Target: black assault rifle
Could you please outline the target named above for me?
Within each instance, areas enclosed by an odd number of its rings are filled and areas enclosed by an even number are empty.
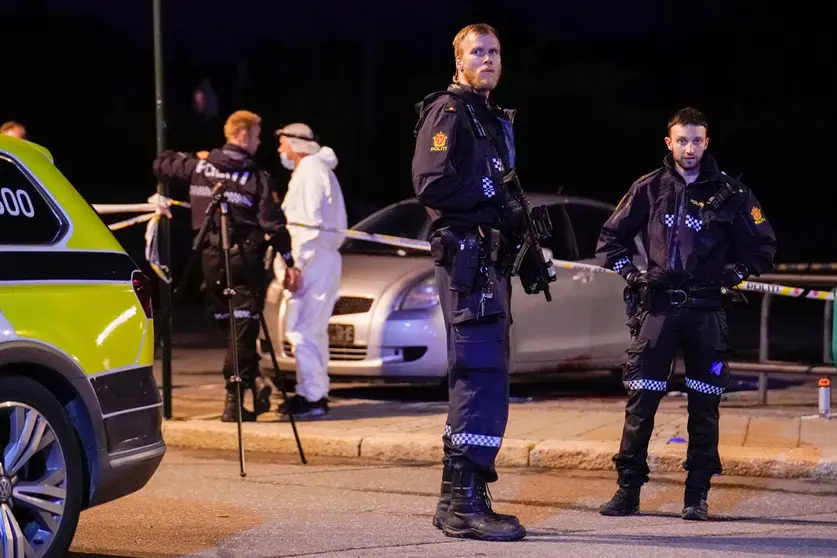
[[[522,221],[519,228],[520,233],[515,235],[515,249],[509,253],[505,261],[509,276],[519,275],[526,294],[536,294],[542,291],[549,303],[552,299],[548,284],[557,280],[556,274],[551,261],[547,262],[540,247],[540,242],[552,236],[553,227],[545,205],[531,207],[522,189],[516,170],[512,170],[504,178],[504,184],[507,188],[510,206],[519,205],[519,213]]]

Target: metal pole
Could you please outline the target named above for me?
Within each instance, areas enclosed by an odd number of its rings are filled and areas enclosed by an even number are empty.
[[[835,363],[832,354],[832,317],[834,305],[834,301],[825,301],[824,306],[823,333],[823,362],[827,364]]]
[[[762,300],[760,316],[759,362],[763,363],[767,361],[769,357],[769,323],[770,305],[772,301],[772,294],[765,293]],[[766,372],[759,372],[758,377],[758,401],[759,405],[767,405],[767,385],[768,377]]]
[[[160,318],[158,322],[160,330],[160,343],[162,354],[163,404],[165,419],[172,419],[172,377],[171,328],[171,304],[172,296],[170,284],[160,280],[160,299],[159,303],[160,311]],[[153,0],[154,42],[155,86],[156,147],[158,154],[165,150],[165,125],[163,101],[163,71],[162,48],[161,11],[161,0]],[[171,270],[170,259],[170,224],[168,219],[162,218],[159,224],[158,248],[161,266],[168,266]],[[168,197],[168,189],[165,183],[161,180],[157,185],[157,191],[161,196]]]

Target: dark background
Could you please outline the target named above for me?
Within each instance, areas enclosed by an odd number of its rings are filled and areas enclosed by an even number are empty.
[[[262,114],[265,132],[259,157],[283,185],[289,176],[279,165],[270,131],[294,120],[309,123],[340,158],[338,171],[352,222],[387,204],[413,195],[410,180],[415,103],[432,91],[446,87],[453,72],[452,39],[459,27],[481,20],[498,27],[503,48],[503,76],[494,96],[501,105],[518,108],[518,167],[526,190],[586,195],[616,204],[634,179],[658,166],[666,151],[663,140],[669,115],[686,104],[699,108],[710,118],[710,150],[729,174],[739,174],[756,192],[779,237],[778,261],[837,261],[831,168],[833,144],[826,132],[835,91],[832,31],[825,9],[801,3],[776,5],[727,1],[661,2],[480,1],[423,2],[320,0],[313,2],[182,0],[163,2],[166,132],[167,147],[183,150],[209,149],[223,142],[222,125],[229,112],[242,108]],[[0,88],[0,121],[15,119],[27,126],[29,139],[50,149],[62,170],[90,203],[142,202],[156,190],[150,166],[155,154],[154,74],[151,0],[0,0],[0,26],[3,36],[3,84]],[[215,119],[202,119],[192,108],[192,92],[206,79],[218,95],[219,111]],[[190,238],[186,215],[175,208],[175,274],[188,257]],[[141,263],[143,226],[115,233]]]

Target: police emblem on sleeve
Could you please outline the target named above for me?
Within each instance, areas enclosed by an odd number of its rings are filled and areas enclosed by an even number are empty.
[[[447,151],[447,146],[448,136],[444,132],[440,130],[433,136],[432,141],[431,152],[443,151]]]
[[[756,207],[753,207],[750,213],[753,219],[755,224],[759,224],[764,223],[765,219],[760,208]]]

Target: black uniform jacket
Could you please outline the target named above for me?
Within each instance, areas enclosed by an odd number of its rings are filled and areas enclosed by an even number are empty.
[[[420,118],[416,126],[416,142],[412,165],[412,181],[418,200],[430,209],[434,229],[448,226],[460,229],[474,229],[479,225],[497,227],[504,210],[503,176],[513,168],[514,141],[510,131],[515,111],[500,109],[497,105],[466,87],[452,84],[447,90],[431,94],[415,106]]]
[[[771,271],[776,248],[776,240],[773,230],[753,192],[737,180],[720,171],[714,158],[707,153],[702,157],[700,174],[696,181],[688,185],[675,169],[671,153],[666,157],[662,167],[642,177],[635,182],[602,228],[597,248],[598,263],[625,276],[635,268],[631,258],[637,251],[634,239],[639,234],[648,257],[648,274],[656,278],[664,278],[672,284],[681,284],[685,281],[694,280],[702,284],[718,283],[727,263],[742,263],[756,276]],[[725,181],[734,187],[734,192],[718,210],[711,209],[706,203],[723,185]]]
[[[294,266],[291,254],[291,241],[275,183],[268,173],[260,169],[249,153],[238,146],[228,144],[212,150],[205,161],[191,154],[173,151],[167,151],[160,154],[154,162],[153,167],[154,174],[161,180],[179,180],[189,184],[192,219],[192,229],[199,230],[204,220],[206,211],[212,201],[213,190],[220,181],[226,187],[225,198],[228,203],[230,218],[234,231],[245,244],[255,250],[261,250],[264,246],[264,234],[268,235],[277,252],[282,255],[289,267]],[[176,193],[179,184],[171,183]],[[217,214],[214,218],[217,224],[218,218]]]

